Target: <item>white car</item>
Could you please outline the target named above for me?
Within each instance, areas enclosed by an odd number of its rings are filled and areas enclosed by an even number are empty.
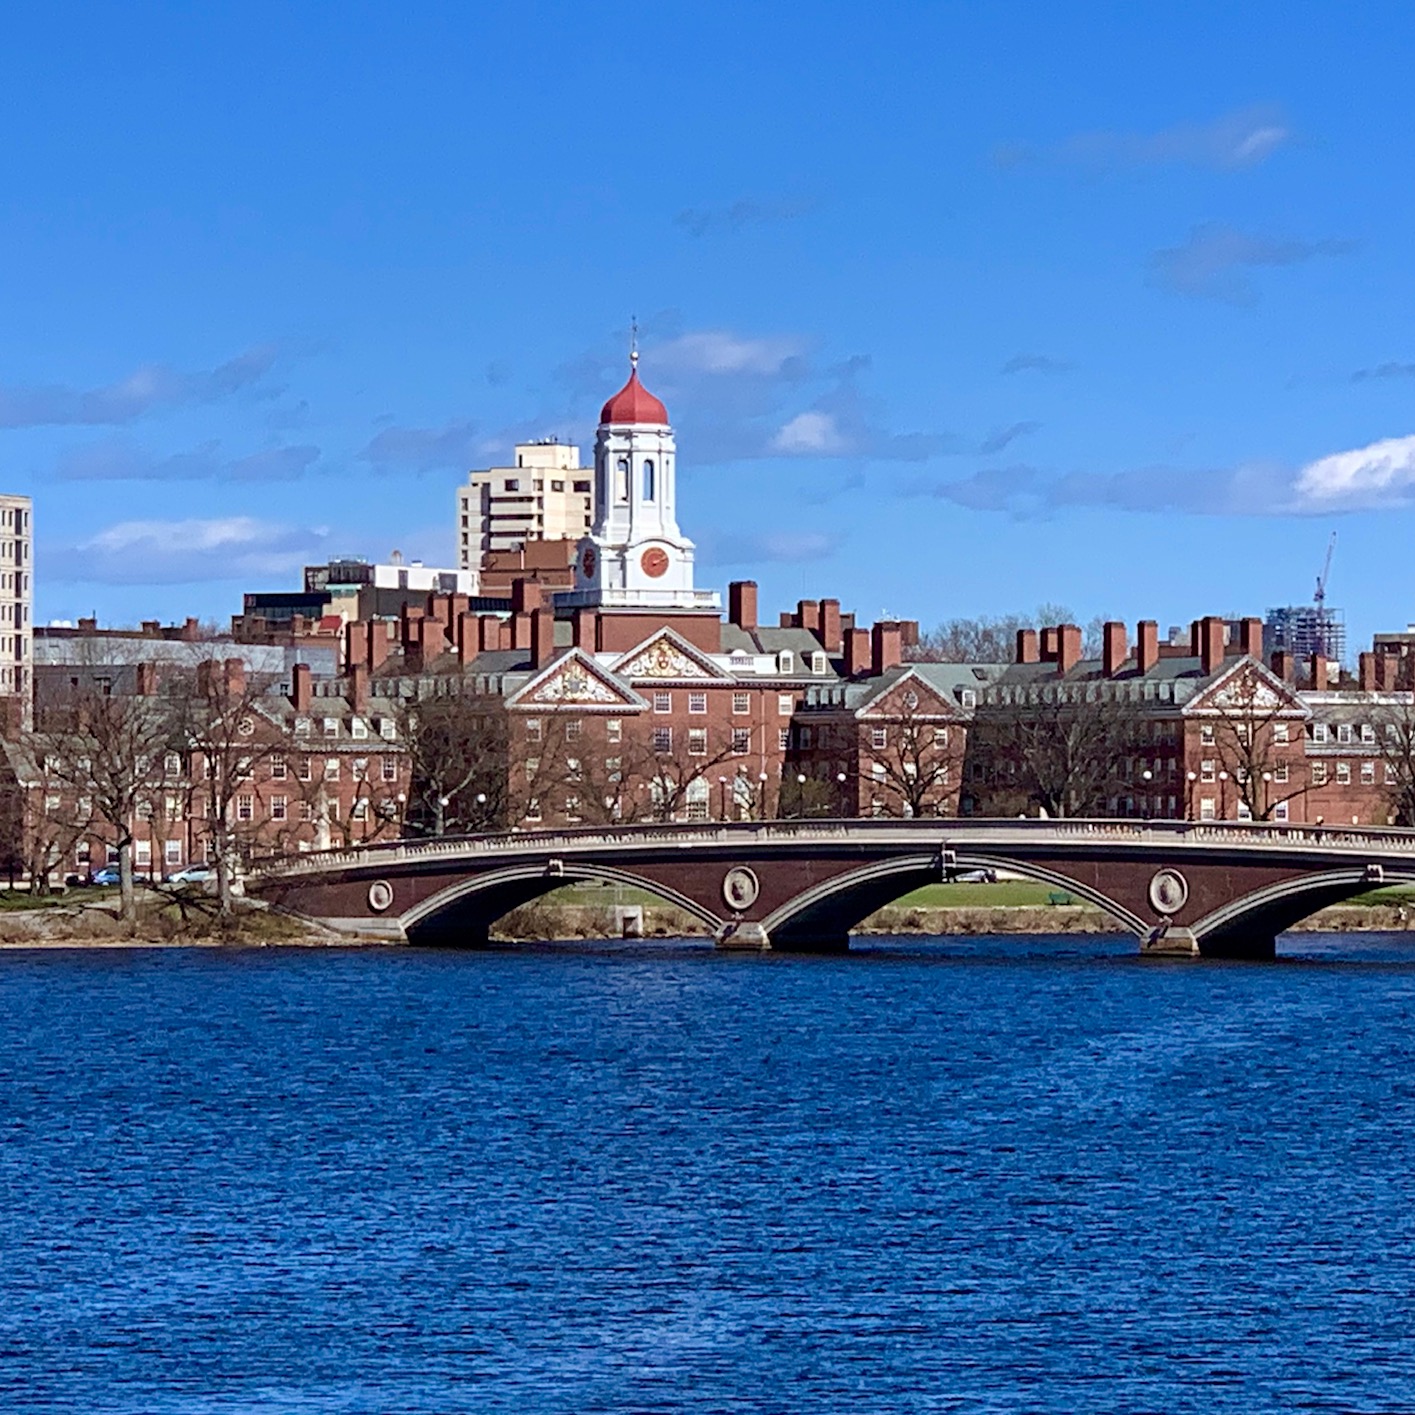
[[[216,880],[216,872],[213,866],[205,864],[193,864],[165,876],[165,883],[179,885],[203,885]]]

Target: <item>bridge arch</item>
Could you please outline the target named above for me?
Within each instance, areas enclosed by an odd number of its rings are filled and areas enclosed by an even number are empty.
[[[1245,894],[1210,912],[1191,927],[1199,952],[1216,956],[1242,956],[1271,957],[1277,935],[1325,907],[1338,904],[1383,885],[1415,883],[1415,869],[1383,869],[1376,878],[1365,865],[1355,865],[1294,877]]]
[[[774,945],[783,947],[842,946],[851,930],[871,914],[916,889],[944,881],[937,852],[875,862],[813,886],[770,913],[762,926]],[[949,870],[991,869],[1020,875],[1086,899],[1137,936],[1143,936],[1149,927],[1143,919],[1092,886],[1034,862],[959,850]]]
[[[457,882],[417,904],[401,915],[400,921],[408,942],[474,946],[487,943],[491,926],[511,910],[531,902],[572,882],[600,882],[633,888],[658,897],[702,922],[715,935],[723,921],[689,896],[659,882],[613,866],[566,860],[556,873],[550,873],[543,862],[517,864]]]

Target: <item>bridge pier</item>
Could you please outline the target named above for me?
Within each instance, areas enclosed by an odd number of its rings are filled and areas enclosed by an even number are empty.
[[[717,931],[714,938],[716,948],[727,950],[764,952],[771,950],[773,946],[769,935],[760,923],[735,921],[724,924]]]
[[[1197,957],[1200,953],[1200,947],[1192,931],[1186,928],[1171,927],[1157,928],[1141,939],[1141,955],[1147,957]]]

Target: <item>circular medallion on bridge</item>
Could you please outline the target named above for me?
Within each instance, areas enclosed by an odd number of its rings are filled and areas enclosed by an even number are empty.
[[[372,911],[380,913],[385,911],[393,904],[394,892],[391,884],[383,880],[374,881],[369,887],[367,898],[369,907]]]
[[[739,911],[749,908],[756,902],[760,891],[759,882],[754,872],[748,868],[739,866],[730,869],[724,877],[723,886],[724,899],[730,908]]]
[[[1158,871],[1151,879],[1148,890],[1150,903],[1156,912],[1163,915],[1173,915],[1183,908],[1188,899],[1189,889],[1186,879],[1177,870],[1165,868]]]

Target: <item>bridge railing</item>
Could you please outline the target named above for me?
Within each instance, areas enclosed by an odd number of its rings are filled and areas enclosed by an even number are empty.
[[[661,823],[403,839],[361,847],[267,858],[253,862],[253,875],[323,873],[351,868],[430,862],[443,858],[526,853],[599,853],[666,845],[686,849],[716,845],[923,843],[938,849],[998,846],[1037,848],[1050,842],[1072,844],[1082,841],[1176,847],[1228,846],[1244,849],[1293,848],[1415,855],[1415,830],[1390,827],[1335,827],[1268,822],[1204,822],[1120,819],[1053,820],[961,817],[900,819],[855,818],[755,822]]]

